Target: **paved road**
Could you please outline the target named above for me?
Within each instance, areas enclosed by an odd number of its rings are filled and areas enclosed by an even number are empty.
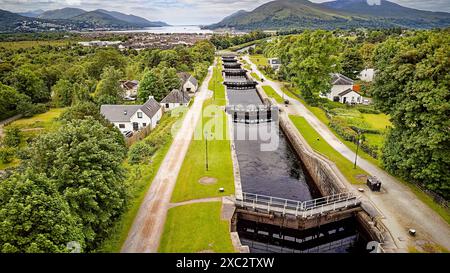
[[[152,253],[157,252],[163,231],[168,209],[170,208],[170,200],[180,170],[192,138],[195,127],[200,118],[204,100],[211,96],[211,92],[207,88],[212,75],[212,67],[210,67],[206,78],[201,86],[193,104],[185,116],[183,123],[176,136],[157,174],[154,179],[150,188],[146,195],[129,233],[126,241],[122,248],[121,252],[126,253]]]
[[[395,178],[368,161],[358,158],[358,166],[370,174],[379,178],[383,183],[383,193],[374,193],[366,190],[364,194],[383,215],[383,222],[389,230],[398,248],[402,251],[406,252],[409,245],[422,244],[427,241],[440,245],[450,250],[450,226],[435,212],[420,200],[417,197],[408,187],[404,185]],[[297,99],[290,99],[289,113],[303,116],[314,129],[335,149],[345,157],[353,162],[355,158],[355,153],[351,150],[336,137],[325,124],[324,124],[302,104]],[[253,71],[265,80],[263,85],[270,85],[278,93],[282,96],[283,94],[280,83],[269,80],[258,70],[256,65],[251,62],[248,56],[243,57],[251,66]],[[413,239],[407,234],[410,228],[417,229],[417,237]]]

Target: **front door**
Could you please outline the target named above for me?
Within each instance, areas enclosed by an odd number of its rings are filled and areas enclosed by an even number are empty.
[[[138,131],[139,129],[139,124],[136,122],[134,122],[133,125],[133,129],[134,131]]]

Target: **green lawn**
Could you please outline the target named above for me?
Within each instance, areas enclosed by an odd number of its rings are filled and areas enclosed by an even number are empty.
[[[131,165],[126,162],[124,163],[124,167],[128,169],[130,175],[127,180],[130,188],[130,196],[129,205],[127,209],[114,226],[111,232],[110,231],[111,236],[103,242],[102,246],[99,248],[99,252],[108,253],[116,253],[120,252],[121,248],[127,237],[130,229],[148,190],[166,155],[172,143],[173,138],[169,137],[167,142],[157,151],[151,160],[151,163],[146,163]],[[174,124],[183,118],[174,116],[170,117],[166,116],[165,115],[158,126],[147,138],[151,138],[155,136],[160,136],[161,133],[170,135],[171,129]]]
[[[26,130],[21,132],[21,141],[19,145],[19,149],[23,148],[27,146],[27,139],[31,139],[36,137],[40,134],[53,131],[57,129],[61,124],[56,120],[65,109],[66,108],[53,108],[46,112],[29,118],[22,118],[15,121],[4,128],[6,128],[9,126],[13,126],[17,127],[22,130]],[[0,163],[0,170],[18,166],[21,162],[16,158],[10,163],[4,164]]]
[[[45,113],[36,115],[32,117],[28,118],[22,118],[11,123],[9,126],[15,126],[21,129],[44,128],[42,129],[49,130],[53,129],[58,126],[57,122],[55,122],[55,119],[59,117],[61,113],[66,109],[64,108],[55,108],[51,109]]]
[[[208,86],[209,90],[213,91],[214,92],[213,99],[217,105],[221,106],[225,106],[226,104],[225,91],[225,87],[223,84],[224,78],[223,80],[221,61],[218,61],[217,65],[218,66],[214,67],[212,79],[210,81]]]
[[[289,116],[292,121],[296,127],[303,136],[310,146],[316,151],[325,156],[329,159],[336,164],[339,169],[348,180],[353,184],[361,184],[365,182],[364,179],[358,178],[359,176],[364,175],[368,175],[367,173],[358,167],[355,169],[353,168],[354,164],[349,160],[344,157],[338,152],[321,137],[309,124],[303,117],[297,116]]]
[[[257,81],[261,82],[261,78],[255,73],[253,72],[250,74],[251,76],[252,77]]]
[[[250,58],[251,62],[258,66],[267,66],[269,65],[268,60],[266,57],[260,54],[255,54],[257,55],[251,55]]]
[[[283,104],[284,102],[283,98],[270,86],[266,85],[261,87],[263,88],[263,89],[267,96],[268,96],[275,99],[277,103]]]
[[[210,203],[200,203],[181,206],[173,208],[169,210],[158,253],[159,252],[166,253],[192,253],[205,252],[228,253],[234,252],[229,231],[229,223],[220,219],[221,211],[221,202],[212,202]]]
[[[210,99],[204,103],[203,109],[209,111],[218,113],[214,118],[204,115],[198,125],[194,134],[194,138],[191,143],[188,151],[183,163],[172,197],[173,203],[189,200],[230,195],[234,193],[234,183],[233,166],[231,156],[231,149],[228,134],[227,118],[223,110],[219,107]],[[199,180],[205,177],[209,177],[217,179],[217,183],[210,185],[199,184]],[[206,159],[206,143],[203,136],[207,130],[209,135],[208,146],[208,159],[209,167],[207,172],[205,163]],[[221,187],[225,188],[225,192],[220,194],[219,190]],[[218,126],[208,126],[214,121]],[[211,139],[211,134],[215,136]]]
[[[392,124],[388,115],[384,114],[362,114],[364,120],[373,128],[377,130],[382,130],[382,131],[386,130],[387,127],[391,127],[393,125]]]

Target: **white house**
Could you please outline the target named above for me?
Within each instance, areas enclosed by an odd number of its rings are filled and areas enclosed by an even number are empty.
[[[372,82],[374,79],[375,74],[375,70],[373,69],[363,69],[365,70],[361,71],[358,77],[361,80],[367,82]]]
[[[198,89],[198,82],[196,78],[194,78],[191,74],[184,72],[182,72],[177,74],[179,78],[180,78],[182,82],[181,86],[181,90],[185,92],[191,93],[195,93]]]
[[[364,103],[364,98],[359,93],[354,90],[350,89],[348,89],[338,94],[339,100],[339,102],[345,104],[345,103],[350,104],[360,104]]]
[[[148,126],[151,126],[151,128],[155,128],[162,116],[162,109],[159,103],[151,95],[144,105],[102,105],[100,111],[103,116],[109,121],[115,125],[123,133],[127,131],[138,131]]]
[[[269,58],[268,61],[269,64],[272,69],[276,71],[281,67],[281,61],[277,58]]]
[[[191,99],[191,98],[188,93],[181,90],[175,89],[174,88],[161,102],[161,107],[163,107],[165,111],[169,111],[175,108],[182,106],[188,106]]]

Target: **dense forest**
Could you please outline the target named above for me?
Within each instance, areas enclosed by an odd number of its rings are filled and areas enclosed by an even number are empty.
[[[127,148],[122,134],[99,114],[99,106],[104,103],[123,103],[119,80],[140,80],[145,83],[139,90],[140,103],[147,99],[150,94],[160,98],[175,88],[181,87],[176,72],[190,72],[201,81],[206,75],[207,69],[214,59],[214,46],[206,39],[190,47],[182,46],[169,50],[120,51],[114,48],[82,47],[76,44],[65,46],[39,46],[28,48],[0,49],[0,111],[2,120],[17,114],[32,116],[55,107],[64,107],[64,111],[58,119],[55,129],[24,141],[18,128],[8,126],[1,141],[0,152],[0,163],[6,163],[14,157],[20,159],[20,165],[6,172],[0,180],[0,252],[69,252],[68,242],[77,242],[83,252],[95,252],[109,235],[108,233],[127,206],[129,197],[128,170],[123,164],[127,157]]]
[[[331,117],[330,126],[346,140],[354,142],[359,141],[357,133],[378,133],[364,128],[364,124],[346,124],[345,120],[332,116],[343,106],[320,97],[331,90],[330,74],[338,72],[357,81],[364,96],[373,98],[374,107],[357,108],[358,112],[369,113],[383,112],[391,117],[392,126],[388,131],[381,152],[374,151],[373,147],[363,145],[364,150],[376,157],[381,157],[383,166],[392,173],[422,186],[442,196],[446,199],[450,198],[450,122],[448,118],[450,114],[450,40],[449,29],[443,30],[417,31],[396,29],[367,31],[359,30],[350,31],[334,30],[303,31],[299,34],[282,36],[269,43],[264,42],[257,46],[256,51],[262,51],[267,57],[279,57],[283,65],[278,73],[273,72],[269,66],[261,67],[269,76],[294,83],[301,97],[311,105],[320,107]],[[357,76],[363,68],[374,68],[376,72],[375,81],[371,83],[358,82]]]

